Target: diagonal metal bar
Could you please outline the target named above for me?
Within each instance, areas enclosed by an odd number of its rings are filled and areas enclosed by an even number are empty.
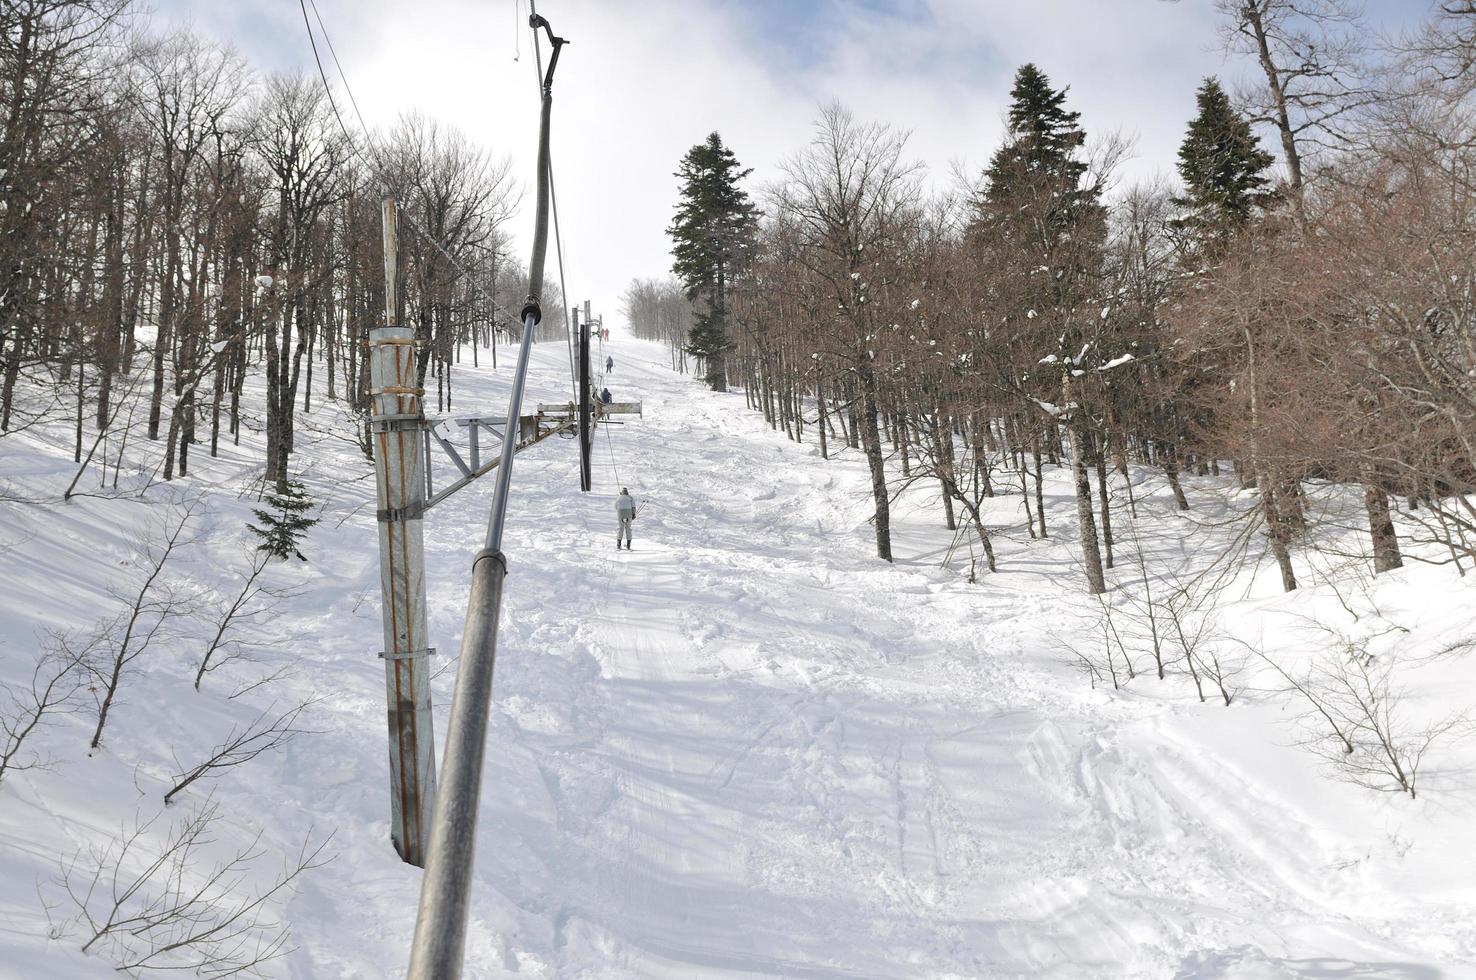
[[[438,432],[432,425],[428,430],[430,435],[440,446],[444,452],[464,477],[470,477],[472,472],[453,445]]]
[[[502,457],[497,457],[475,469],[469,471],[466,476],[445,487],[427,499],[425,506],[426,510],[443,501],[456,492],[499,467]],[[535,437],[515,443],[514,452],[519,452],[563,432],[572,431],[574,427],[573,419],[556,424],[550,428],[544,429],[540,428]]]

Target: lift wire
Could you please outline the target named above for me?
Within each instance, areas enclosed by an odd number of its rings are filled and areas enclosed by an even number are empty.
[[[316,5],[316,0],[308,0],[323,36],[344,88],[361,128],[367,136],[369,131],[337,55],[330,36],[319,10]],[[321,75],[323,66],[319,59],[318,65]],[[332,102],[332,92],[328,91],[330,102]],[[317,51],[314,45],[315,60],[317,60]],[[309,28],[310,40],[312,32]]]
[[[613,443],[608,424],[604,426],[607,442],[607,449],[609,453],[611,466],[615,477],[615,483],[618,487],[622,485],[615,454],[613,448]]]
[[[314,0],[298,0],[315,61],[332,111],[355,157],[387,188],[389,184],[380,165],[365,157],[341,115],[322,61],[307,9],[311,5],[330,54],[364,135],[364,143],[371,155],[376,153],[372,135],[365,122],[345,73],[338,59],[329,34]],[[493,326],[495,330],[495,312],[502,312],[512,324],[517,321],[517,317],[496,301],[494,296],[480,285],[470,271],[460,262],[406,210],[400,209],[396,213],[432,247],[441,254],[458,274],[466,279],[471,288],[489,302],[494,312]]]
[[[569,313],[570,298],[565,279],[564,261],[552,164],[550,151],[547,177],[549,190],[561,296],[561,304],[566,336],[573,403],[577,405],[580,401],[574,341]],[[536,25],[532,29],[535,60],[536,85],[541,97],[544,82],[541,54],[541,44]],[[530,16],[530,26],[537,19],[536,0],[529,0]],[[519,2],[515,0],[515,11]]]
[[[552,164],[550,160],[549,186],[557,261],[559,269],[560,287],[564,299],[562,309],[570,362],[571,384],[575,404],[579,402],[577,371],[575,360],[573,332],[569,312],[569,298],[566,291],[564,275],[564,262],[561,235],[559,229],[557,200],[552,173]]]

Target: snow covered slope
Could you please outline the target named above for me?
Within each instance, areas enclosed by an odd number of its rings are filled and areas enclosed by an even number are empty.
[[[1074,582],[1069,541],[1002,542],[1002,572],[975,585],[938,562],[952,538],[921,491],[903,501],[895,567],[872,559],[865,461],[853,454],[832,463],[768,430],[737,394],[714,394],[667,369],[661,348],[617,337],[609,385],[618,400],[644,400],[645,416],[596,436],[596,493],[579,494],[573,442],[550,441],[518,457],[506,546],[510,558],[468,954],[468,977],[1476,977],[1476,854],[1468,834],[1476,807],[1468,748],[1449,754],[1418,801],[1329,781],[1295,742],[1284,698],[1250,692],[1232,707],[1199,703],[1182,683],[1141,679],[1121,693],[1091,689],[1066,663],[1073,625],[1093,608]],[[292,674],[234,700],[226,683],[192,690],[194,641],[174,640],[131,681],[101,753],[86,755],[91,718],[81,714],[44,733],[58,767],[6,777],[0,799],[0,976],[77,978],[115,975],[100,958],[80,954],[76,927],[53,941],[39,895],[57,903],[57,861],[136,818],[172,820],[213,791],[234,840],[261,831],[274,857],[333,831],[331,863],[308,874],[284,911],[298,948],[279,965],[292,978],[371,978],[403,975],[420,873],[399,863],[389,844],[372,484],[334,409],[317,408],[299,449],[309,487],[328,507],[309,539],[310,564],[277,569],[299,591],[265,623],[264,664],[293,666]],[[0,481],[42,503],[0,502],[8,569],[0,579],[3,681],[27,670],[35,629],[90,621],[121,575],[127,530],[159,509],[97,498],[55,504],[73,469],[69,456],[30,433],[0,442]],[[470,560],[484,532],[489,484],[456,494],[426,521],[431,640],[445,656],[457,650]],[[308,712],[310,733],[163,808],[175,756],[192,757],[265,706],[312,694],[327,698]],[[253,500],[237,498],[259,453],[253,444],[201,466],[185,485],[209,494],[189,577],[196,585],[228,589]],[[1447,570],[1411,569],[1383,584],[1422,643],[1469,625],[1470,591]],[[458,374],[456,411],[500,412],[505,370]],[[550,344],[538,351],[529,399],[558,400],[567,388],[566,350]],[[1260,623],[1336,600],[1309,592],[1292,600],[1253,595],[1236,614]],[[633,552],[615,551],[613,497],[625,484],[639,500]],[[1474,680],[1463,661],[1440,676],[1469,704]],[[443,722],[452,671],[435,681]]]

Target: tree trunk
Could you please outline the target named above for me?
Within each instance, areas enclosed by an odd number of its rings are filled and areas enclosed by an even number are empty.
[[[1402,558],[1390,511],[1388,495],[1381,488],[1368,482],[1364,488],[1364,500],[1373,547],[1373,557],[1375,573],[1381,573],[1402,567]]]
[[[1100,515],[1105,567],[1109,569],[1114,567],[1112,530],[1108,483],[1107,479],[1108,471],[1106,463],[1106,439],[1096,442],[1095,465],[1097,474]]]
[[[1043,493],[1043,476],[1042,455],[1040,449],[1040,437],[1038,432],[1033,432],[1031,439],[1035,485],[1036,505],[1039,536],[1042,540],[1048,537],[1046,523]]]
[[[1162,449],[1162,463],[1165,474],[1179,510],[1189,510],[1190,507],[1181,485],[1177,448],[1175,444],[1168,444]]]
[[[1083,451],[1086,440],[1074,424],[1067,424],[1067,432],[1079,524],[1083,564],[1088,583],[1088,593],[1095,595],[1104,593],[1106,589],[1096,525],[1092,507],[1091,490],[1086,462]]]
[[[1298,586],[1289,553],[1289,542],[1290,536],[1286,522],[1282,515],[1276,493],[1272,488],[1275,484],[1263,470],[1258,474],[1261,478],[1261,497],[1263,516],[1266,522],[1271,549],[1279,567],[1284,591],[1288,592],[1296,590]]]
[[[817,379],[816,387],[818,412],[817,425],[822,459],[828,460],[827,417],[826,419],[825,397],[822,383]]]
[[[889,562],[893,560],[890,541],[889,508],[889,498],[879,428],[879,414],[875,399],[874,383],[869,373],[862,376],[862,409],[859,424],[872,480],[872,488],[875,506],[875,528],[878,557]],[[853,419],[853,426],[858,425],[857,421]]]
[[[1095,595],[1104,593],[1106,588],[1096,524],[1092,508],[1091,489],[1088,475],[1086,453],[1092,437],[1079,418],[1086,410],[1078,406],[1072,410],[1072,415],[1066,423],[1066,428],[1078,517],[1083,564],[1088,582],[1088,593]],[[1063,376],[1060,402],[1064,406],[1071,406],[1073,402],[1070,374]]]

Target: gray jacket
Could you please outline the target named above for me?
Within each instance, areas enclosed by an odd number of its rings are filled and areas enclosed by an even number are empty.
[[[624,518],[635,518],[635,502],[631,496],[627,494],[622,494],[617,497],[615,504],[615,508],[619,517]]]

